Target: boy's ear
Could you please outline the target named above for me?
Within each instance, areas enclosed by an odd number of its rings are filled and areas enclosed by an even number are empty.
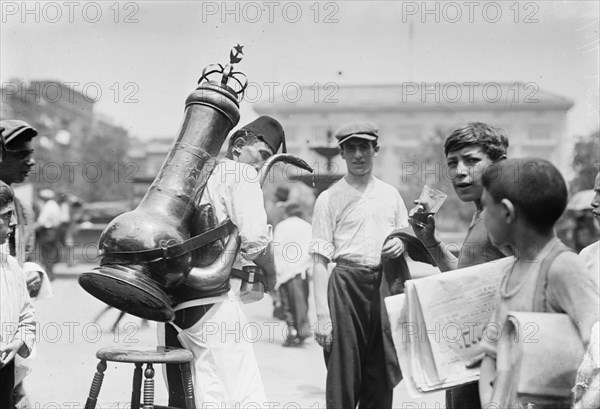
[[[505,198],[506,199],[502,199],[500,203],[503,208],[503,213],[505,221],[508,225],[514,222],[516,218],[516,211],[515,207],[510,200]]]
[[[374,150],[375,155],[378,153],[380,148],[379,145],[377,145],[373,148]]]
[[[339,150],[340,156],[343,158],[341,159],[345,159],[344,155],[344,151],[343,146],[339,146]]]
[[[245,146],[246,142],[244,138],[245,137],[238,137],[234,142],[234,147],[241,149],[242,148]]]

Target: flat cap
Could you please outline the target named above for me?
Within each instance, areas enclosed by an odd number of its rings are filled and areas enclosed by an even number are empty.
[[[5,145],[7,144],[19,136],[23,136],[27,135],[31,138],[37,136],[38,132],[37,130],[24,121],[20,120],[2,120],[0,123],[0,128],[2,128],[1,135]]]
[[[352,138],[358,138],[367,140],[374,141],[378,140],[378,129],[376,125],[370,122],[361,121],[351,123],[340,128],[335,134],[335,136],[338,141],[338,145],[340,145]]]

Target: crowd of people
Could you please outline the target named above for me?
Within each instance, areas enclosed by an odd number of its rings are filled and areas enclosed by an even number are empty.
[[[373,175],[373,165],[380,149],[380,133],[375,123],[355,121],[340,128],[335,135],[348,173],[316,199],[311,223],[307,222],[300,205],[282,194],[283,219],[273,229],[267,221],[267,214],[257,172],[267,159],[285,148],[285,130],[274,118],[263,116],[237,130],[230,138],[225,157],[219,160],[207,183],[199,204],[210,206],[218,223],[230,219],[240,238],[231,276],[209,291],[194,289],[180,292],[174,305],[175,320],[159,326],[159,344],[191,350],[196,407],[210,403],[234,407],[268,402],[251,342],[244,337],[223,337],[220,333],[243,328],[246,319],[239,291],[248,265],[257,267],[266,291],[274,294],[289,331],[283,346],[300,346],[311,335],[308,314],[309,282],[313,282],[316,317],[314,340],[322,346],[327,369],[326,400],[327,408],[392,408],[393,389],[403,378],[390,335],[384,298],[402,291],[402,286],[395,285],[403,269],[392,263],[412,251],[419,252],[444,273],[513,255],[514,260],[503,273],[491,322],[503,324],[509,311],[554,312],[567,314],[572,320],[587,351],[573,387],[575,408],[600,408],[598,343],[600,240],[576,254],[557,239],[553,226],[566,208],[568,193],[564,178],[553,164],[541,158],[507,158],[509,139],[501,129],[475,121],[448,134],[443,147],[454,192],[464,202],[473,203],[475,212],[457,257],[439,237],[434,214],[428,216],[425,223],[416,223],[409,214],[399,190]],[[22,205],[13,195],[10,185],[23,182],[33,163],[31,145],[37,131],[22,121],[2,121],[2,152],[0,196],[0,241],[9,243],[2,248],[0,379],[1,408],[12,408],[24,395],[15,376],[16,357],[26,358],[33,349],[34,313],[30,298],[36,294],[46,274],[52,278],[52,264],[28,265],[28,254],[34,247],[36,225],[40,242],[53,228],[56,238],[68,220],[51,190],[39,192],[44,203],[35,222],[27,217]],[[497,346],[492,342],[481,342],[480,380],[446,390],[446,408],[476,408],[490,406],[495,383]],[[185,398],[179,366],[166,364],[165,377],[169,391],[169,406],[185,407]],[[600,223],[600,171],[594,184],[596,194],[591,204],[596,221]],[[5,333],[5,323],[15,323],[14,331]]]

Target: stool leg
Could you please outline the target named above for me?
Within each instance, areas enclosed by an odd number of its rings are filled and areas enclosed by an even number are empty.
[[[151,363],[148,363],[145,370],[144,375],[145,376],[144,383],[144,394],[143,409],[154,409],[153,401],[154,399],[154,379],[153,379],[155,372]]]
[[[104,376],[104,372],[107,367],[105,360],[101,360],[97,365],[97,370],[94,376],[90,390],[88,398],[86,402],[85,409],[95,409],[97,403],[97,399],[101,388]]]
[[[142,363],[136,363],[134,372],[132,392],[131,405],[131,409],[139,409],[140,404],[140,400],[142,380]]]
[[[180,368],[182,379],[183,387],[185,395],[186,409],[196,409],[195,402],[194,392],[193,387],[193,380],[190,367],[190,362],[180,364]]]

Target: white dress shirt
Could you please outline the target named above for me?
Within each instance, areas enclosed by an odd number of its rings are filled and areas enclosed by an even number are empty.
[[[312,238],[309,252],[319,254],[334,262],[340,258],[367,265],[379,265],[381,261],[381,252],[385,239],[392,231],[409,226],[407,210],[399,193],[394,187],[372,176],[363,194],[350,186],[344,177],[318,197],[314,207]]]

